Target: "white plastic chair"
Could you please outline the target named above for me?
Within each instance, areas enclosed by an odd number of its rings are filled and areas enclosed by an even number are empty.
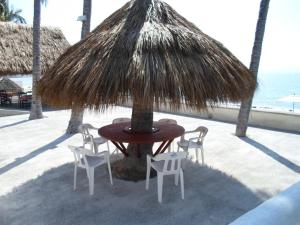
[[[158,122],[172,124],[177,124],[177,121],[173,119],[171,119],[166,118],[158,120]],[[169,152],[173,151],[171,150],[174,149],[174,142],[173,142],[169,145],[168,149],[168,153]]]
[[[200,148],[201,152],[202,160],[202,164],[204,164],[204,155],[203,142],[206,135],[209,129],[203,126],[201,126],[192,131],[188,131],[183,134],[179,142],[177,142],[178,146],[177,153],[181,147],[184,151],[188,152],[188,149],[195,149],[196,155],[196,159],[198,163],[199,161],[199,155],[198,151]],[[185,135],[188,134],[194,134],[192,133],[198,134],[198,135],[188,139],[189,140],[185,139]]]
[[[175,184],[177,187],[178,183],[178,179],[180,176],[181,192],[181,198],[184,199],[184,182],[183,171],[181,165],[181,160],[185,158],[186,158],[187,154],[186,152],[172,152],[170,153],[165,153],[156,155],[158,156],[153,157],[149,155],[147,155],[147,163],[146,184],[146,190],[150,189],[149,188],[149,184],[150,172],[151,168],[152,168],[157,171],[157,176],[158,180],[157,184],[158,190],[158,200],[161,204],[162,200],[163,178],[164,175],[175,175]]]
[[[98,137],[93,137],[92,133],[91,135],[89,131],[90,130],[97,130],[99,129],[94,127],[90,124],[86,123],[87,124],[82,124],[79,126],[79,130],[82,135],[83,139],[83,146],[84,148],[86,144],[90,145],[90,149],[95,153],[98,153],[98,149],[99,145],[105,144],[106,142],[107,146],[109,152],[110,149],[109,148],[108,140],[100,136]]]
[[[111,186],[113,183],[110,164],[109,153],[108,151],[103,151],[99,153],[95,154],[88,149],[81,147],[69,146],[70,149],[73,153],[75,161],[74,162],[74,190],[76,190],[77,174],[77,167],[83,168],[86,169],[87,175],[89,182],[89,191],[90,195],[94,195],[94,169],[97,167],[102,165],[106,163],[108,168],[110,179]]]

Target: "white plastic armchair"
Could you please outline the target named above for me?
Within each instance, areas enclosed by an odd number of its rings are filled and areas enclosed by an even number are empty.
[[[108,151],[103,151],[101,152],[96,154],[92,152],[88,149],[81,147],[69,146],[70,150],[73,152],[74,158],[74,190],[76,190],[77,176],[77,169],[78,167],[86,169],[87,175],[89,182],[89,191],[90,195],[94,195],[94,170],[95,168],[104,164],[107,164],[110,180],[111,185],[113,185],[113,183],[110,164],[109,153]]]
[[[178,146],[177,153],[181,147],[184,151],[188,152],[188,149],[195,149],[196,155],[196,159],[198,163],[199,161],[199,155],[198,151],[200,148],[201,152],[202,160],[202,164],[204,164],[204,152],[203,145],[204,139],[209,129],[203,126],[201,126],[192,131],[186,131],[181,137],[180,141],[176,143],[178,144]],[[186,134],[192,134],[194,133],[199,135],[192,137],[187,140],[185,137]]]
[[[163,119],[158,120],[158,122],[172,124],[177,124],[177,121],[173,119],[165,118]],[[169,145],[168,149],[168,153],[169,152],[173,151],[171,150],[174,149],[174,142],[173,142]]]
[[[98,153],[98,149],[99,145],[105,144],[106,142],[107,146],[109,152],[109,147],[108,140],[100,136],[98,137],[93,137],[93,135],[88,131],[91,130],[97,130],[99,129],[94,127],[90,124],[86,123],[87,124],[82,124],[79,126],[79,130],[82,135],[83,141],[83,147],[85,147],[85,145],[90,145],[90,149],[95,153]]]
[[[185,158],[186,158],[187,154],[186,152],[173,152],[169,153],[165,153],[156,155],[158,156],[153,157],[149,155],[147,155],[147,163],[146,184],[146,190],[150,189],[149,188],[149,185],[150,171],[152,167],[157,173],[157,175],[158,183],[157,181],[158,193],[158,200],[161,204],[162,200],[163,178],[164,175],[175,175],[175,184],[177,187],[179,178],[180,176],[181,192],[181,198],[184,199],[184,182],[183,171],[181,165],[181,160]]]

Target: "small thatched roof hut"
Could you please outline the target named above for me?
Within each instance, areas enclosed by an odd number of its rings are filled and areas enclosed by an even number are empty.
[[[16,83],[10,79],[5,77],[1,77],[3,78],[0,78],[0,91],[3,90],[7,91],[8,92],[19,92],[23,91],[22,87],[21,87]]]
[[[33,55],[32,50],[33,41],[32,34],[33,33],[32,26],[26,25],[17,24],[8,22],[0,22],[0,76],[6,75],[23,74],[32,74],[32,59]],[[69,45],[69,44],[61,31],[57,28],[41,27],[41,59],[42,71],[44,71],[50,67],[55,61],[65,50]]]
[[[185,19],[167,4],[159,0],[132,0],[110,16],[84,39],[68,49],[46,73],[42,79],[40,85],[41,94],[48,103],[55,105],[71,106],[72,102],[78,105],[98,108],[124,102],[130,97],[141,105],[151,105],[154,101],[157,105],[168,102],[174,108],[179,107],[181,102],[185,102],[187,106],[199,109],[207,108],[207,103],[212,104],[218,102],[237,101],[249,97],[256,86],[256,82],[250,71],[227,49],[219,42],[205,34],[193,24]]]

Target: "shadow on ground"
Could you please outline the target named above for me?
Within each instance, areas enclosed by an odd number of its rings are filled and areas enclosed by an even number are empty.
[[[1,126],[0,125],[0,129],[1,129],[9,127],[18,125],[24,123],[28,122],[30,120],[23,120],[13,123]]]
[[[164,177],[163,204],[158,204],[157,196],[156,178],[151,179],[149,191],[145,191],[145,182],[127,182],[122,180],[114,179],[114,186],[110,185],[106,167],[97,168],[95,172],[95,196],[88,196],[88,183],[85,171],[81,169],[78,174],[78,190],[73,192],[73,164],[66,164],[48,171],[39,177],[29,181],[5,196],[0,197],[0,225],[32,224],[59,225],[77,224],[88,225],[103,224],[107,225],[128,224],[148,225],[153,224],[157,225],[161,224],[186,225],[192,224],[211,225],[226,225],[244,213],[260,204],[263,200],[245,186],[235,179],[217,170],[211,168],[198,166],[190,161],[186,161],[184,170],[185,188],[185,200],[180,199],[180,188],[175,186],[173,176]]]
[[[17,158],[12,162],[0,168],[0,175],[24,163],[42,153],[46,151],[52,150],[57,148],[57,145],[64,141],[73,136],[73,135],[68,134],[64,134],[47,144],[37,149],[22,157]]]
[[[249,144],[253,146],[262,152],[275,160],[293,171],[297,173],[300,173],[300,166],[287,159],[266,146],[250,138],[246,137],[241,137],[240,139]]]

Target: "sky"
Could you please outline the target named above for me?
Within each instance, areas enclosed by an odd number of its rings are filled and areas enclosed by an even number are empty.
[[[250,63],[251,55],[259,9],[260,0],[164,0],[169,4],[179,13],[197,26],[205,33],[221,42],[237,57],[248,67]],[[259,73],[291,73],[300,74],[300,64],[299,60],[300,44],[300,0],[271,0],[270,3],[265,36]],[[82,15],[83,0],[48,0],[47,5],[42,7],[41,24],[45,26],[51,26],[58,27],[62,30],[68,41],[72,44],[76,43],[80,38],[81,22],[77,21],[77,17]],[[92,0],[92,13],[91,28],[93,29],[97,26],[107,17],[127,2],[127,0]],[[28,24],[32,24],[33,18],[33,0],[10,0],[8,3],[16,9],[22,9],[21,15],[26,19]]]

